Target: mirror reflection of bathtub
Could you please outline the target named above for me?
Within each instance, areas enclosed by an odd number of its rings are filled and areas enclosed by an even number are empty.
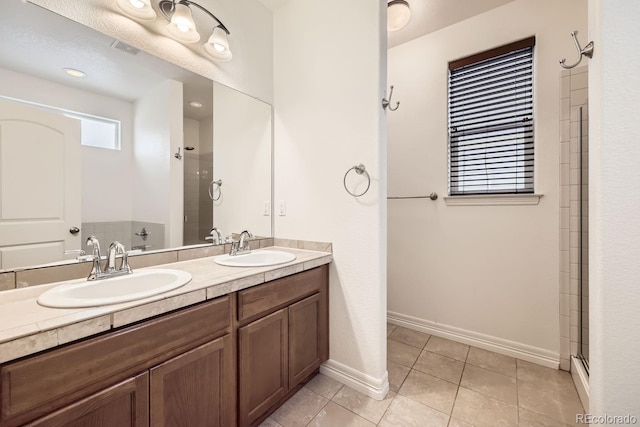
[[[5,101],[40,108],[74,117],[73,113],[112,120],[119,124],[119,147],[114,149],[82,145],[80,149],[80,208],[72,224],[64,224],[47,213],[47,220],[68,234],[71,228],[78,227],[81,231],[70,236],[52,238],[40,233],[38,240],[20,242],[2,237],[0,241],[0,270],[4,270],[74,258],[78,253],[63,253],[86,248],[83,243],[90,234],[106,244],[117,239],[129,249],[153,250],[208,243],[205,239],[213,225],[222,230],[225,236],[248,229],[258,236],[271,237],[271,152],[272,148],[271,105],[127,46],[101,33],[29,3],[9,2],[0,20],[0,95]],[[17,191],[23,193],[47,191],[46,179],[39,179],[40,185],[29,191],[24,180],[18,181]],[[86,78],[72,78],[61,70],[70,67],[87,72]],[[0,173],[0,191],[7,186],[16,187],[16,181]],[[0,215],[0,236],[6,236],[5,229],[7,215]],[[210,198],[211,182],[222,181],[214,190],[216,202]],[[20,155],[27,168],[31,160]],[[0,152],[9,152],[1,146],[7,141],[1,141]],[[37,256],[39,246],[47,249]],[[7,212],[7,203],[1,206],[2,212]]]

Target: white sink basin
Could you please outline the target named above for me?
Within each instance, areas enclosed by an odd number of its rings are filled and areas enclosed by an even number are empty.
[[[39,296],[37,303],[43,306],[57,308],[75,308],[99,306],[137,300],[173,290],[183,286],[191,280],[191,274],[180,270],[162,269],[152,269],[154,270],[139,271],[128,275],[94,281],[83,281],[60,285],[50,289]]]
[[[277,265],[290,262],[296,259],[296,255],[288,252],[272,250],[259,250],[261,251],[251,252],[247,254],[236,255],[232,256],[227,254],[215,257],[213,261],[220,265],[238,267],[256,267]]]

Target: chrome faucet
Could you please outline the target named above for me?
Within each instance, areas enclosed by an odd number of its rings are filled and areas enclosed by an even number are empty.
[[[98,240],[95,236],[91,236],[87,238],[86,244],[93,247],[92,269],[87,279],[89,281],[93,280],[97,280],[99,275],[103,274],[100,262],[101,258],[100,246]]]
[[[88,245],[93,246],[93,264],[91,272],[86,280],[93,281],[133,273],[128,263],[128,254],[125,250],[124,245],[116,241],[110,244],[108,254],[106,266],[104,270],[102,268],[100,263],[101,259],[100,248],[98,240],[95,236],[90,236],[87,240]],[[118,254],[122,254],[122,261],[119,269],[116,269],[115,264],[115,259]]]
[[[232,241],[230,255],[232,256],[251,252],[250,246],[249,244],[249,240],[254,238],[253,234],[247,230],[244,231],[239,234],[239,241]]]
[[[217,227],[213,227],[210,231],[210,236],[205,237],[205,240],[211,240],[213,245],[217,245],[222,243],[222,236],[221,232]]]

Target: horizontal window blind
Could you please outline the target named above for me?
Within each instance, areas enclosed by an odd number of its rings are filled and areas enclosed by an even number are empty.
[[[489,51],[479,55],[480,60],[461,60],[451,64],[449,78],[449,182],[451,195],[484,194],[533,193],[534,166],[533,103],[533,38],[515,44],[495,49],[498,53],[492,57]]]

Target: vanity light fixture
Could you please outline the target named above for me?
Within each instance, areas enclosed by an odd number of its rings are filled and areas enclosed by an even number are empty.
[[[149,21],[156,19],[156,14],[150,3],[150,0],[116,0],[117,6],[128,16],[132,18],[140,20]]]
[[[83,78],[87,76],[87,74],[79,70],[71,68],[64,68],[63,71],[70,76],[77,78]]]
[[[202,108],[203,106],[204,105],[200,102],[196,101],[192,101],[188,104],[192,107],[195,108]]]
[[[214,59],[222,61],[229,61],[232,57],[227,36],[231,34],[223,23],[214,15],[204,7],[190,0],[160,0],[158,6],[165,19],[169,22],[168,29],[170,35],[175,39],[184,43],[197,43],[200,39],[200,35],[197,30],[193,17],[191,7],[197,8],[215,21],[210,37],[204,45],[205,52]]]
[[[201,37],[193,17],[193,8],[197,9],[214,20],[210,36],[203,47],[206,54],[212,59],[220,61],[229,61],[232,57],[228,37],[230,33],[226,26],[212,13],[206,8],[191,0],[157,0],[157,6],[152,6],[151,0],[114,0],[122,13],[130,18],[140,21],[154,21],[157,16],[155,10],[159,10],[164,19],[168,22],[167,31],[170,37],[182,43],[191,44],[199,42]]]
[[[405,27],[408,23],[411,17],[411,10],[409,4],[406,0],[392,0],[388,2],[387,19],[387,31],[397,31]]]

